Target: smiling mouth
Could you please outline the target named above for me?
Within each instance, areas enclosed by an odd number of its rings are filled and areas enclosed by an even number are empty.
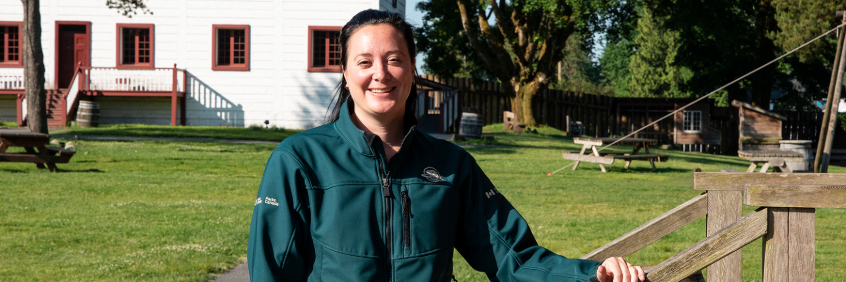
[[[369,89],[370,92],[377,93],[387,93],[396,88],[394,87],[390,88],[380,89]]]

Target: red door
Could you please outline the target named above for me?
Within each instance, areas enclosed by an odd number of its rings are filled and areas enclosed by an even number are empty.
[[[70,84],[77,66],[81,63],[84,66],[88,66],[90,53],[89,42],[89,35],[85,25],[60,25],[59,28],[58,59],[58,81],[56,87],[63,89],[68,88]]]

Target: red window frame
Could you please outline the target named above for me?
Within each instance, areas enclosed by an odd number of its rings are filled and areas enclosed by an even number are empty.
[[[219,71],[250,71],[250,25],[212,25],[212,31],[213,38],[212,43],[212,70]]]
[[[153,24],[124,24],[118,23],[116,26],[116,67],[119,69],[153,69],[155,60],[155,33]],[[124,29],[142,30],[147,29],[147,35],[140,32],[135,33],[132,38],[124,38]],[[132,59],[125,58],[124,56],[132,54]]]
[[[329,33],[340,32],[343,27],[337,26],[308,26],[308,72],[341,72],[341,64],[340,62],[336,65],[330,62],[335,60],[340,61],[340,56],[341,52],[337,36],[333,41],[331,36],[323,36],[324,41],[320,44],[316,44],[315,40],[320,38],[318,33]],[[324,64],[315,64],[315,60],[318,56],[323,57]]]
[[[0,68],[23,67],[23,59],[22,40],[23,42],[22,33],[22,22],[0,21]],[[13,30],[17,27],[16,34],[8,32],[10,28]],[[11,54],[12,59],[8,58]],[[15,47],[9,47],[13,45]]]

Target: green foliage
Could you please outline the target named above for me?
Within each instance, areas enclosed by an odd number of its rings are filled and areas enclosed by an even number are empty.
[[[71,127],[65,132],[53,134],[77,135],[124,136],[163,137],[194,138],[205,138],[228,139],[254,140],[271,141],[280,141],[292,135],[302,131],[272,127],[266,130],[264,125],[254,125],[248,128],[223,127],[203,126],[190,126],[180,127],[156,125],[126,124],[116,124],[114,125],[101,125],[98,127],[90,127],[86,128],[76,127]]]
[[[631,97],[631,91],[629,87],[632,80],[632,74],[630,68],[631,59],[634,53],[634,43],[626,39],[623,39],[617,42],[608,42],[600,59],[600,67],[602,75],[606,79],[607,83],[611,88],[613,92],[613,96],[622,97]]]
[[[613,88],[606,86],[603,80],[601,71],[598,65],[589,58],[587,53],[583,48],[581,36],[577,35],[573,35],[567,40],[566,45],[563,51],[563,58],[560,62],[560,80],[557,80],[550,85],[550,89],[554,89],[592,94],[607,95],[613,95]]]
[[[461,19],[455,1],[439,0],[417,2],[416,9],[424,13],[422,27],[415,29],[416,42],[418,51],[427,54],[423,62],[416,62],[422,65],[426,73],[446,77],[468,77],[480,80],[494,80],[493,75],[472,49],[461,25]]]
[[[846,8],[846,0],[771,0],[776,11],[774,16],[778,24],[778,29],[768,34],[782,50],[790,50],[797,47],[840,23],[842,19],[835,18],[835,12]],[[797,52],[799,61],[803,63],[823,61],[827,63],[833,61],[833,57],[825,56],[832,53],[837,43],[832,36],[824,40],[815,42]]]
[[[630,66],[631,78],[628,87],[631,91],[631,97],[652,97],[685,98],[692,94],[684,85],[693,78],[693,72],[687,67],[679,65],[681,41],[680,32],[663,28],[664,23],[662,19],[655,17],[651,10],[647,9],[638,21],[637,29],[638,34],[634,41],[638,49],[631,58]]]
[[[841,127],[846,131],[846,113],[839,113],[838,116],[840,123]]]

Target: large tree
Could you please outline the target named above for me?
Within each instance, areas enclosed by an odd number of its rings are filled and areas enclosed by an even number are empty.
[[[22,0],[24,16],[22,26],[24,73],[25,98],[27,101],[27,121],[28,127],[31,132],[48,133],[46,110],[46,94],[44,84],[45,80],[44,76],[45,68],[43,62],[43,54],[41,44],[41,29],[40,6],[39,0]]]
[[[638,21],[637,29],[638,33],[634,41],[638,51],[632,55],[629,66],[631,73],[628,88],[631,92],[630,95],[634,97],[661,97],[684,98],[691,96],[690,91],[683,86],[693,77],[693,73],[688,67],[678,65],[679,52],[681,41],[679,32],[672,30],[668,30],[663,27],[663,21],[659,18],[655,17],[650,9],[645,9],[643,14]]]
[[[522,122],[529,125],[536,125],[531,108],[532,97],[539,91],[547,87],[554,79],[558,62],[562,60],[565,43],[571,35],[578,33],[586,35],[584,45],[591,46],[591,32],[606,24],[604,12],[613,10],[623,4],[609,0],[597,1],[533,0],[432,0],[417,7],[427,13],[423,30],[430,32],[421,37],[429,39],[421,49],[429,51],[426,62],[427,68],[436,69],[442,64],[463,67],[466,73],[492,77],[504,84],[503,90],[511,97],[512,109]],[[460,73],[459,69],[454,69],[447,74]],[[433,48],[440,48],[441,52],[431,52]]]
[[[44,74],[45,70],[43,59],[44,59],[41,42],[41,27],[40,0],[21,0],[23,5],[22,41],[24,68],[24,77],[25,97],[27,101],[27,122],[28,128],[31,132],[48,133],[46,103],[45,78]],[[114,9],[119,13],[130,18],[140,10],[145,14],[153,14],[145,5],[142,0],[106,0],[106,6],[110,9]]]

